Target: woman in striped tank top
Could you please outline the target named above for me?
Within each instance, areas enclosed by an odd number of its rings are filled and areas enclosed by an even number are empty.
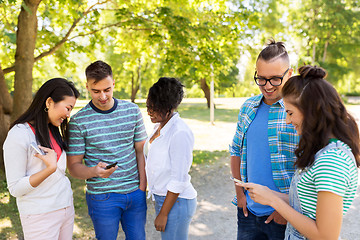
[[[279,212],[288,222],[285,239],[339,239],[343,215],[347,212],[355,197],[358,182],[357,169],[360,165],[359,130],[355,120],[347,111],[339,95],[333,86],[325,80],[326,72],[322,67],[304,66],[299,69],[300,75],[292,77],[287,81],[282,90],[283,97],[287,114],[286,122],[293,125],[301,137],[298,147],[295,152],[297,159],[295,163],[297,170],[292,180],[289,195],[282,194],[272,191],[265,187],[251,183],[239,184],[249,190],[251,197],[257,202],[271,206]]]

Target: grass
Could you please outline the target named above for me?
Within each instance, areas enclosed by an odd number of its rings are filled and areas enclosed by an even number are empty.
[[[177,110],[181,116],[183,118],[184,118],[201,121],[202,122],[209,122],[210,109],[208,108],[207,107],[206,103],[182,103]],[[229,122],[236,122],[239,111],[239,109],[238,108],[232,109],[223,108],[221,104],[218,104],[215,109],[214,112],[214,120],[216,121]],[[139,106],[142,111],[142,112],[146,112],[146,107],[145,103],[138,103],[137,105]]]

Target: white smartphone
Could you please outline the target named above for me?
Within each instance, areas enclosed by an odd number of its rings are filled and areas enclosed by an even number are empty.
[[[33,143],[32,141],[31,146],[35,151],[41,155],[46,155],[44,153],[38,146],[34,141]]]
[[[244,182],[231,176],[230,177],[231,180],[236,182],[239,183],[244,184]]]

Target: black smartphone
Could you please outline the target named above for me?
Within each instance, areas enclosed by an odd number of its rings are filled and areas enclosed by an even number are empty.
[[[106,166],[105,169],[109,169],[116,166],[118,162],[114,162],[116,163],[113,163],[109,165]]]

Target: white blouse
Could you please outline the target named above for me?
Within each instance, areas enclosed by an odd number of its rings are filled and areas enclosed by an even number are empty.
[[[160,136],[153,141],[150,148],[149,140],[159,127],[159,123],[155,125],[154,130],[147,140],[144,147],[144,151],[146,166],[145,166],[149,190],[148,198],[154,194],[162,196],[166,196],[167,192],[179,193],[179,198],[192,199],[198,195],[196,191],[190,182],[191,178],[188,173],[192,164],[193,157],[192,153],[194,144],[194,137],[192,131],[176,112],[160,131]]]

